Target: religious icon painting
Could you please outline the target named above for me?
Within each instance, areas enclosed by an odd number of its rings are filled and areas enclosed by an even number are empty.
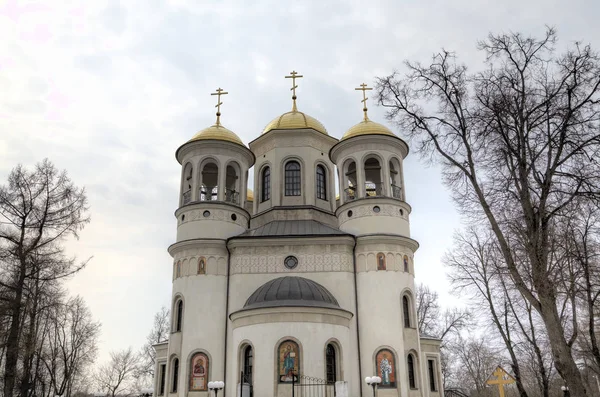
[[[299,362],[300,358],[298,344],[290,340],[288,340],[281,343],[278,350],[278,366],[279,382],[286,383],[291,383],[294,375],[299,375]]]
[[[383,253],[379,253],[378,255],[377,253],[377,270],[386,270],[386,259],[384,254]]]
[[[404,268],[404,272],[409,272],[409,259],[407,255],[404,255],[403,260]]]
[[[203,257],[199,259],[198,266],[198,274],[206,274],[206,259]]]
[[[394,355],[390,350],[386,349],[382,349],[377,353],[376,358],[376,369],[377,375],[382,379],[381,384],[378,386],[380,387],[396,388],[396,371]]]
[[[209,389],[207,389],[208,369],[209,361],[207,356],[203,353],[196,353],[191,360],[190,387],[190,391],[205,391]]]

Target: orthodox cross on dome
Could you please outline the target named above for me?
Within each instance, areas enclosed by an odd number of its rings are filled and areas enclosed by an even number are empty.
[[[292,111],[297,111],[296,100],[297,99],[296,92],[296,88],[298,88],[298,84],[297,86],[295,81],[297,77],[298,78],[302,78],[304,76],[302,75],[298,75],[297,71],[292,71],[289,76],[285,76],[285,78],[291,78],[292,80],[292,86],[291,90],[293,91],[293,97],[292,95],[293,102],[293,106]]]
[[[214,106],[218,109],[216,115],[217,117],[215,126],[220,126],[220,118],[221,114],[220,111],[220,107],[223,103],[221,101],[221,95],[225,95],[229,93],[228,92],[224,92],[222,88],[218,88],[215,93],[211,93],[211,95],[216,95],[218,96],[217,105]]]
[[[367,107],[367,103],[366,103],[368,99],[366,95],[366,91],[371,90],[372,90],[372,88],[368,88],[366,84],[362,83],[359,88],[355,88],[355,90],[359,90],[363,91],[363,99],[361,102],[363,103],[364,121],[367,121],[368,119],[367,113],[368,109]]]
[[[505,397],[504,390],[504,385],[512,384],[515,383],[515,379],[502,368],[503,367],[498,366],[491,375],[486,382],[486,384],[491,385],[497,385],[498,387],[500,397]]]

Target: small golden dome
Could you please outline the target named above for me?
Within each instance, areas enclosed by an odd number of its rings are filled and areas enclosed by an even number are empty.
[[[275,129],[282,129],[287,130],[311,128],[328,136],[328,134],[324,126],[316,119],[302,112],[295,110],[283,114],[272,120],[263,130],[263,134]]]
[[[254,200],[254,196],[253,191],[252,189],[247,189],[247,201],[252,201]]]
[[[348,130],[343,136],[341,140],[344,140],[352,137],[364,135],[387,135],[396,137],[396,135],[388,128],[381,124],[372,121],[368,119],[366,119],[355,125]]]
[[[241,139],[233,132],[219,124],[219,125],[216,124],[204,129],[200,131],[191,138],[188,142],[196,141],[201,140],[218,140],[227,141],[245,146]]]

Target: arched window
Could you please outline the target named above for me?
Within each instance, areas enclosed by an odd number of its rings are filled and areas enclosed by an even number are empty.
[[[200,274],[206,274],[206,259],[203,257],[201,257],[198,262],[198,268],[197,273]]]
[[[410,328],[411,324],[410,317],[410,311],[409,300],[407,296],[405,294],[402,299],[403,311],[404,323],[404,327],[406,328]]]
[[[176,393],[178,389],[178,385],[179,365],[179,361],[176,357],[173,361],[172,378],[172,382],[171,389],[172,393]]]
[[[291,340],[286,340],[279,345],[278,350],[278,379],[280,383],[292,383],[294,376],[299,375],[300,361],[299,348],[297,343]]]
[[[243,372],[242,377],[243,375],[242,383],[244,383],[252,385],[253,363],[253,353],[252,346],[249,345],[244,348],[243,353]]]
[[[192,181],[193,175],[193,167],[189,162],[185,167],[184,174],[183,187],[182,192],[183,190],[182,197],[183,201],[182,204],[184,205],[190,202],[191,200]]]
[[[380,388],[396,388],[396,370],[394,354],[390,350],[386,349],[382,349],[377,353],[376,358],[376,374],[380,377],[382,381],[379,385]]]
[[[207,385],[209,377],[209,360],[206,354],[202,353],[197,353],[192,356],[190,364],[190,385],[189,387],[190,391],[204,391],[208,390]]]
[[[261,200],[263,202],[269,200],[271,195],[271,188],[270,171],[270,167],[265,167],[262,173]]]
[[[415,375],[414,360],[413,355],[409,352],[407,359],[408,372],[409,386],[412,389],[416,389],[416,382]]]
[[[357,177],[356,164],[353,160],[345,165],[345,176],[343,176],[344,186],[345,201],[350,201],[356,199],[357,195],[357,188],[356,190],[357,182]]]
[[[407,255],[404,255],[403,259],[404,271],[405,272],[409,272],[409,260]]]
[[[377,270],[386,270],[386,259],[384,254],[383,253],[379,253],[378,255],[377,253]]]
[[[182,328],[183,312],[183,300],[179,299],[176,304],[176,309],[175,328],[175,332],[181,332]]]
[[[337,380],[337,360],[335,347],[331,343],[326,345],[326,380],[328,384],[334,384]]]
[[[300,164],[296,161],[289,161],[285,167],[285,196],[301,196],[301,169]]]
[[[321,165],[317,165],[316,170],[316,182],[317,194],[317,198],[323,200],[327,200],[326,174],[325,171],[324,167]]]
[[[201,174],[200,201],[212,201],[217,200],[218,196],[218,186],[219,180],[218,176],[219,172],[218,166],[214,162],[209,162],[203,166]]]
[[[371,157],[366,160],[364,164],[365,191],[367,197],[382,196],[383,194],[383,187],[381,175],[381,165],[378,159]]]

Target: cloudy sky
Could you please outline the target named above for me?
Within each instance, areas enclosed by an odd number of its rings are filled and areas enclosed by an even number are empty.
[[[18,162],[30,166],[48,156],[60,169],[67,169],[75,183],[86,186],[91,205],[92,223],[83,231],[81,240],[71,245],[71,251],[82,258],[94,256],[88,267],[68,283],[72,293],[83,295],[96,318],[102,322],[101,360],[112,350],[141,345],[151,325],[153,314],[170,301],[171,261],[166,249],[175,239],[175,218],[180,170],[174,156],[175,149],[197,131],[214,123],[214,98],[208,95],[220,86],[227,89],[222,122],[249,143],[271,119],[290,109],[289,81],[282,77],[294,69],[303,74],[298,92],[300,109],[320,120],[336,138],[361,119],[360,95],[353,87],[400,68],[404,59],[428,61],[432,53],[443,47],[456,51],[461,60],[473,68],[481,67],[481,55],[475,50],[475,43],[490,31],[521,31],[527,34],[543,35],[545,23],[557,27],[562,46],[577,41],[589,42],[600,49],[600,3],[596,0],[440,0],[238,1],[222,0],[32,1],[0,0],[0,180],[3,184],[9,172]],[[447,302],[451,296],[440,257],[450,248],[452,233],[461,223],[436,168],[428,167],[413,154],[405,163],[408,202],[413,206],[412,234],[422,245],[416,256],[417,279],[437,290]],[[370,118],[384,122],[383,111],[371,105]]]

